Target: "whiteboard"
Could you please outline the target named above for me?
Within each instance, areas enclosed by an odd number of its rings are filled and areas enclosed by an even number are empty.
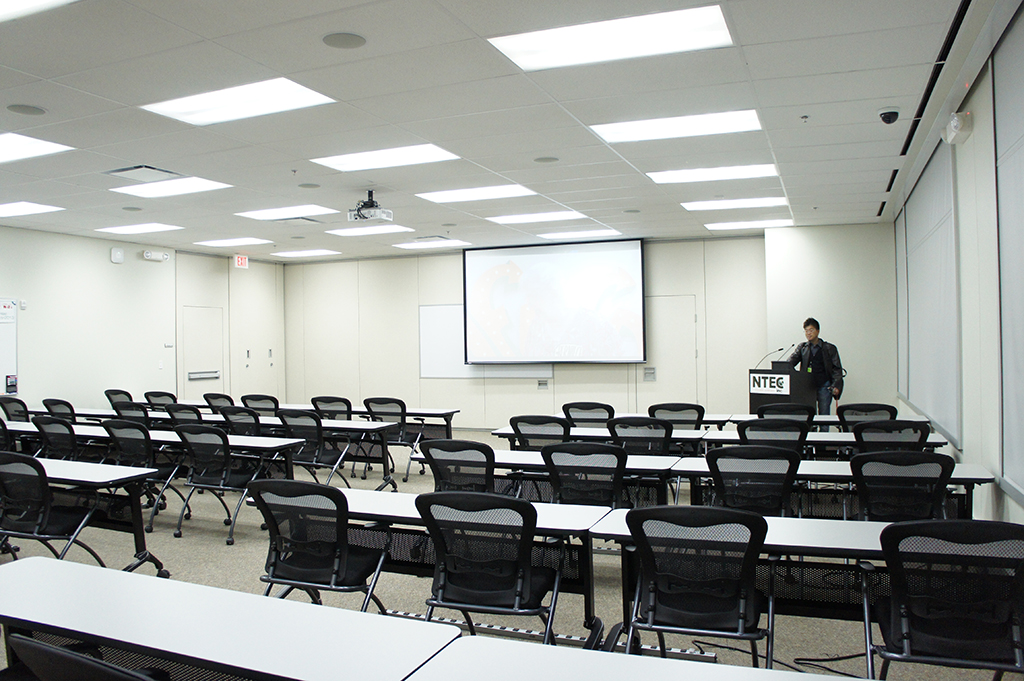
[[[0,394],[17,394],[17,300],[10,298],[0,298],[0,378],[3,382],[0,386]]]
[[[551,378],[553,374],[552,364],[482,365],[470,365],[465,363],[463,305],[449,305],[419,306],[420,378]]]

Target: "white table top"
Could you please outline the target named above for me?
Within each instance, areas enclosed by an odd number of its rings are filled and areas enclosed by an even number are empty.
[[[228,434],[228,438],[230,446],[256,450],[276,451],[304,443],[303,439],[254,436],[245,436]],[[109,439],[109,434],[102,426],[96,425],[72,424],[76,436],[95,439]],[[150,436],[152,441],[157,444],[178,444],[182,442],[178,434],[173,431],[155,430],[149,430]],[[32,423],[18,422],[7,422],[9,431],[20,433],[38,433],[38,429]]]
[[[494,450],[496,468],[542,470],[546,468],[542,455],[537,451],[515,450]],[[669,456],[647,455],[628,455],[627,460],[626,471],[630,473],[658,473],[670,470],[677,461],[679,457]],[[425,461],[423,454],[417,451],[412,454],[413,461]]]
[[[131,481],[140,480],[158,471],[152,468],[133,467],[87,462],[39,458],[38,460],[42,465],[50,482],[91,486],[98,487],[119,487]]]
[[[813,424],[822,425],[838,426],[840,422],[838,415],[833,414],[825,415],[819,415],[817,414],[813,416]],[[741,413],[732,414],[729,420],[735,423],[759,418],[757,414]],[[924,416],[914,414],[912,415],[899,415],[897,419],[901,420],[914,421],[927,423],[930,420]]]
[[[442,408],[434,408],[412,407],[407,406],[406,409],[407,416],[425,417],[446,418],[460,412],[460,409]],[[278,408],[290,409],[313,410],[312,403],[280,403]],[[209,405],[203,400],[179,400],[179,403],[202,408],[209,408]],[[357,414],[364,415],[369,413],[362,404],[353,402],[352,409],[353,414]],[[239,400],[237,404],[242,404]]]
[[[422,519],[415,506],[416,494],[354,489],[342,489],[349,504],[350,515],[357,518],[415,525],[422,525]],[[611,509],[604,507],[564,504],[532,503],[537,511],[537,531],[543,534],[577,534],[587,531]]]
[[[461,634],[459,628],[449,625],[410,620],[261,596],[35,556],[0,566],[0,620],[47,626],[99,638],[259,673],[309,681],[335,681],[340,676],[400,681]],[[140,603],[172,603],[182,617],[140,616]],[[339,646],[354,653],[338,658]]]
[[[848,482],[852,480],[850,464],[846,461],[821,461],[805,460],[800,462],[796,478],[802,480]],[[995,482],[994,475],[981,465],[956,463],[950,484],[964,484],[968,483],[983,484]],[[686,457],[678,460],[672,467],[672,472],[684,475],[709,475],[707,460],[702,457]]]
[[[521,681],[525,679],[548,679],[557,678],[561,681],[620,681],[627,680],[662,681],[679,681],[683,679],[699,681],[824,681],[827,677],[823,675],[666,659],[655,657],[604,653],[563,646],[548,646],[535,643],[490,637],[475,636],[459,638],[446,647],[412,675],[408,681],[444,681],[482,677],[490,681]]]
[[[765,550],[772,553],[812,556],[851,558],[881,558],[879,535],[887,523],[876,522],[784,517],[766,517],[768,531],[765,543]],[[631,536],[625,521],[627,509],[616,509],[611,511],[591,528],[591,533],[594,537],[618,540],[628,540]]]
[[[856,442],[854,433],[848,432],[828,431],[830,432],[810,432],[807,437],[806,443],[812,445],[854,446]],[[735,430],[711,430],[703,432],[703,441],[714,444],[740,444],[739,432]],[[926,443],[928,447],[940,447],[948,444],[945,438],[938,433],[930,433]]]
[[[607,427],[571,427],[570,432],[570,438],[574,440],[598,440],[607,441],[611,439],[611,434]],[[701,440],[706,432],[718,432],[716,431],[693,430],[674,430],[671,437],[672,442],[688,442]],[[497,437],[512,438],[516,436],[510,425],[492,431],[492,435]]]

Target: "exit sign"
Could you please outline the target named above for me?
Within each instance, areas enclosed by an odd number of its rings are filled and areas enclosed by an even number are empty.
[[[235,255],[235,267],[247,269],[248,267],[248,256],[244,255]]]

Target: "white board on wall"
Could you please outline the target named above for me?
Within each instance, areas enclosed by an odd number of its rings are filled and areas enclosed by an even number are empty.
[[[553,374],[552,366],[548,364],[486,365],[470,365],[465,363],[463,305],[450,305],[419,306],[420,378],[551,378]]]
[[[9,298],[0,298],[0,381],[0,394],[16,394],[17,368],[17,300]],[[14,389],[9,388],[11,379],[15,380]]]

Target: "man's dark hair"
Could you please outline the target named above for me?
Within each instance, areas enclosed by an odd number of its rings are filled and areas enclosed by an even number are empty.
[[[809,326],[813,327],[820,332],[820,326],[818,322],[815,318],[809,318],[804,321],[803,326],[805,328]]]

